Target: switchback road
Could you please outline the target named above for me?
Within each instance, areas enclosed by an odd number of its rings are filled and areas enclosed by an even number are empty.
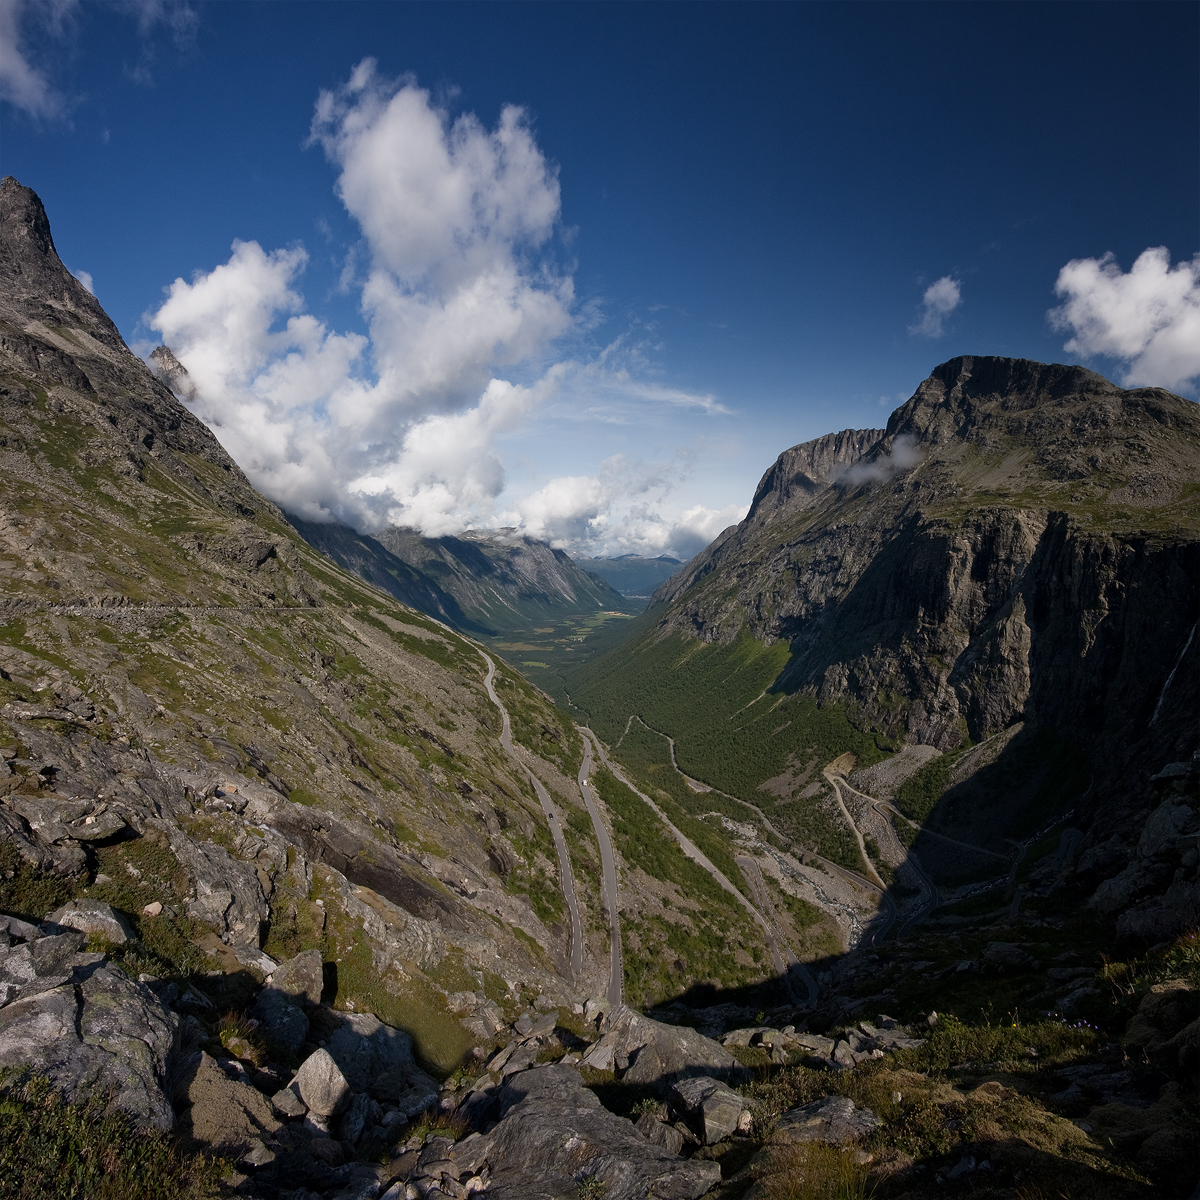
[[[647,804],[674,837],[684,855],[708,872],[720,886],[737,900],[760,927],[771,950],[776,969],[797,1004],[805,1003],[795,992],[791,972],[780,951],[773,925],[711,861],[666,815],[654,801],[637,787],[621,768],[609,758],[597,738],[595,745],[602,764],[631,791]],[[811,997],[814,993],[815,981],[810,977],[803,979]]]
[[[561,818],[545,787],[516,751],[511,739],[511,723],[507,710],[498,697],[494,689],[495,663],[482,649],[481,654],[488,666],[484,682],[488,696],[500,711],[502,722],[500,745],[528,777],[548,822],[558,859],[563,895],[568,908],[571,924],[571,942],[570,965],[572,978],[577,980],[581,977],[583,965],[583,941],[582,926],[569,854],[562,828]]]
[[[602,753],[592,731],[587,727],[577,727],[584,739],[584,756],[578,775],[578,783],[594,829],[599,847],[602,867],[603,901],[609,917],[610,939],[610,978],[606,996],[609,1002],[615,1007],[623,1003],[623,961],[616,868],[610,839],[599,810],[600,800],[589,781],[593,757],[593,741],[598,753]]]

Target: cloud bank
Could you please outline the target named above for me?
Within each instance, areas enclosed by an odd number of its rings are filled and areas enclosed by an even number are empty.
[[[229,262],[170,287],[167,300],[148,320],[187,368],[199,395],[197,410],[258,487],[287,508],[311,519],[339,519],[367,529],[393,523],[414,525],[434,535],[487,520],[506,479],[494,439],[517,425],[552,387],[561,369],[551,368],[533,385],[519,386],[496,377],[493,370],[534,359],[571,326],[572,281],[542,252],[559,219],[558,177],[536,145],[521,109],[506,107],[491,131],[470,114],[451,120],[414,81],[381,79],[372,60],[363,61],[342,88],[319,94],[311,137],[340,171],[336,190],[364,234],[365,278],[358,283],[369,336],[335,333],[305,311],[296,284],[308,258],[301,246],[267,252],[255,242],[235,242]]]
[[[962,304],[961,283],[947,275],[940,278],[927,288],[923,296],[921,314],[917,322],[909,327],[910,334],[936,339],[943,335],[945,322],[949,315]]]
[[[596,476],[559,477],[518,502],[513,510],[497,519],[556,546],[571,550],[602,544],[609,555],[632,553],[655,556],[667,553],[689,559],[729,525],[741,520],[749,509],[747,505],[732,505],[715,510],[698,504],[672,518],[664,516],[662,501],[688,473],[688,463],[668,462],[649,465],[631,463],[620,454],[605,461]]]
[[[435,536],[468,528],[515,527],[567,549],[585,549],[601,542],[615,552],[689,552],[706,529],[732,519],[726,510],[692,509],[670,522],[656,510],[689,469],[685,460],[644,467],[611,457],[596,474],[551,478],[522,500],[502,499],[508,480],[498,441],[520,427],[553,395],[560,419],[629,423],[646,404],[718,414],[728,412],[713,396],[674,389],[643,377],[639,348],[618,338],[588,360],[551,361],[554,344],[589,327],[591,312],[575,313],[573,281],[551,254],[561,211],[558,175],[536,144],[523,110],[506,106],[491,130],[470,113],[453,118],[410,78],[387,80],[367,58],[342,87],[319,94],[310,137],[337,170],[336,192],[363,233],[342,279],[357,291],[369,335],[336,332],[306,311],[298,285],[308,260],[302,245],[268,251],[255,242],[235,242],[228,262],[170,285],[165,303],[146,318],[186,368],[196,396],[187,398],[257,487],[288,510],[314,520],[339,520],[367,530],[399,523]]]
[[[1166,246],[1143,250],[1128,273],[1122,272],[1112,253],[1096,258],[1072,260],[1059,273],[1054,292],[1066,301],[1048,314],[1054,328],[1075,333],[1063,349],[1082,356],[1105,355],[1128,364],[1122,380],[1126,386],[1160,386],[1175,390],[1195,386],[1200,375],[1200,255],[1172,266]]]

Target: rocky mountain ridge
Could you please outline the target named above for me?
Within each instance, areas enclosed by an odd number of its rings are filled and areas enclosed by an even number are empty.
[[[849,706],[855,724],[892,741],[945,750],[1025,731],[1008,753],[1027,750],[1035,728],[1089,764],[1087,819],[1105,814],[1093,835],[1103,841],[1141,802],[1146,780],[1168,762],[1189,760],[1194,752],[1200,642],[1192,636],[1200,610],[1200,522],[1192,466],[1200,457],[1200,409],[1160,389],[1123,390],[1085,369],[1013,360],[962,358],[940,366],[872,443],[873,431],[820,440],[786,452],[761,482],[750,514],[658,592],[657,638],[671,632],[725,646],[743,636],[788,647],[787,661],[769,686],[778,696],[809,694],[821,705]],[[960,838],[971,816],[960,811]],[[823,463],[813,474],[797,463]],[[846,446],[842,463],[828,456]]]
[[[308,541],[348,570],[353,570],[401,600],[460,629],[481,636],[494,636],[563,617],[622,607],[622,597],[602,579],[581,569],[565,552],[514,531],[487,533],[469,530],[459,535],[430,538],[413,529],[391,527],[372,537],[335,524],[307,522],[293,517],[292,522]]]

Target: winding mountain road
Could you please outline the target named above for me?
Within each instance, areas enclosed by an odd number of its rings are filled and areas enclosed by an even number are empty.
[[[598,754],[603,754],[591,728],[579,726],[584,743],[584,755],[577,779],[584,802],[592,822],[600,852],[602,869],[602,899],[609,918],[610,940],[610,977],[606,997],[615,1008],[623,1002],[623,956],[619,915],[619,903],[615,860],[609,835],[599,810],[600,800],[589,781],[593,757],[593,742]]]
[[[855,789],[840,775],[826,769],[822,774],[834,789],[843,813],[858,839],[864,859],[869,863],[862,838],[842,798],[841,788],[867,802],[882,820],[896,843],[895,848],[905,855],[904,862],[914,873],[922,890],[922,901],[915,911],[906,916],[895,936],[900,937],[913,925],[923,920],[938,906],[938,891],[915,854],[903,846],[900,842],[887,811],[891,806]],[[872,931],[869,940],[872,945],[880,945],[897,919],[898,910],[890,895],[885,891],[883,895],[890,908],[886,924]],[[872,866],[872,873],[879,878]]]
[[[788,949],[789,964],[780,950],[775,927],[711,861],[666,815],[654,801],[637,787],[621,768],[609,758],[599,740],[595,739],[596,750],[602,764],[631,791],[646,803],[672,834],[685,856],[707,871],[720,886],[737,900],[762,930],[771,952],[776,971],[783,980],[794,1002],[799,1005],[805,1004],[795,989],[793,976],[798,975],[808,991],[808,1003],[815,1006],[818,994],[816,981]]]
[[[562,828],[562,820],[546,788],[520,756],[512,743],[510,718],[506,708],[499,699],[494,689],[495,663],[484,651],[479,651],[488,665],[484,683],[489,698],[500,711],[502,722],[500,741],[502,748],[527,775],[547,819],[558,858],[562,890],[571,920],[571,941],[570,968],[573,979],[579,979],[582,973],[584,945],[581,920],[569,854]]]

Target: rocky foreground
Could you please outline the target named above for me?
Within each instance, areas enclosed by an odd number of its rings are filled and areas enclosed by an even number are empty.
[[[0,1065],[8,1093],[36,1073],[72,1102],[100,1095],[144,1129],[172,1130],[184,1153],[218,1156],[207,1192],[277,1200],[458,1200],[478,1192],[512,1199],[752,1197],[756,1200],[795,1195],[806,1180],[816,1195],[904,1195],[958,1194],[1024,1197],[1023,1182],[1049,1178],[1064,1196],[1187,1195],[1194,1181],[1195,1085],[1200,1062],[1200,997],[1195,940],[1158,961],[1159,982],[1144,986],[1121,1042],[1108,1043],[1085,1022],[1044,1022],[977,1031],[932,1013],[915,1028],[883,1016],[815,1033],[799,1027],[744,1026],[715,1039],[596,999],[570,1011],[530,1007],[442,1082],[419,1064],[409,1035],[364,1012],[340,1011],[321,999],[327,985],[320,953],[303,951],[242,991],[244,1010],[222,1012],[219,999],[229,980],[221,971],[170,980],[129,973],[116,960],[132,939],[130,917],[108,904],[83,897],[55,909],[41,924],[0,916]]]

